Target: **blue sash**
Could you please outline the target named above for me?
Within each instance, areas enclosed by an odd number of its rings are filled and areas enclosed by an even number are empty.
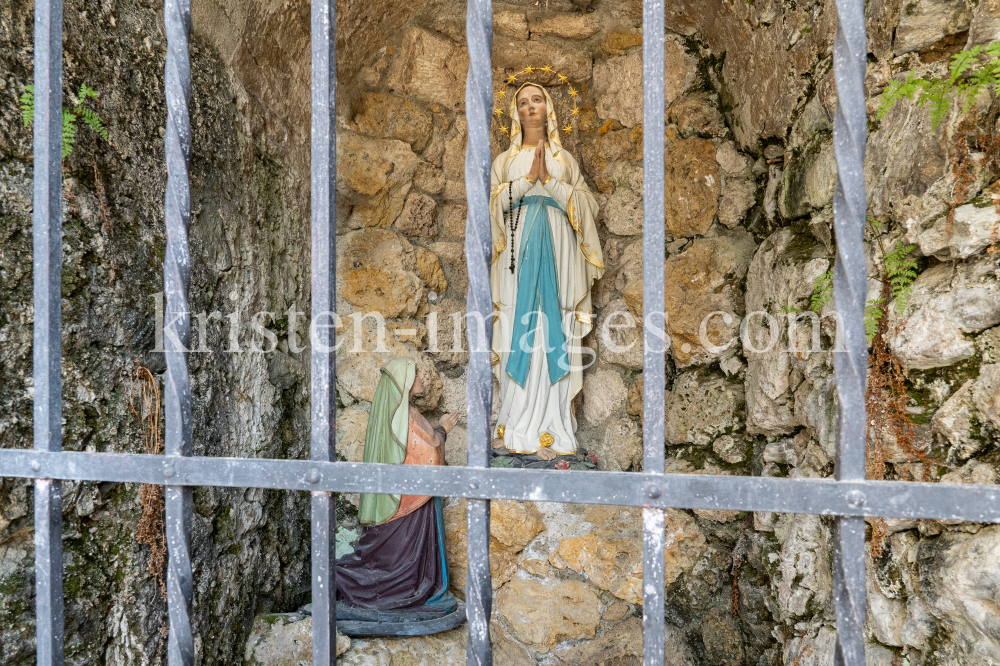
[[[529,350],[534,349],[539,323],[539,311],[544,314],[542,324],[550,383],[554,384],[568,373],[568,363],[562,359],[567,354],[562,324],[557,277],[551,233],[546,206],[563,210],[553,198],[540,196],[526,196],[518,204],[522,209],[523,230],[518,254],[516,307],[511,350],[505,371],[519,386],[524,387],[529,369],[531,352],[522,349],[522,343]]]

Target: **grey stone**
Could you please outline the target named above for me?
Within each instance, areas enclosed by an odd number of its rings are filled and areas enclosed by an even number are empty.
[[[395,222],[395,228],[406,236],[417,236],[432,239],[437,237],[437,217],[438,211],[436,202],[427,195],[411,192],[406,199],[402,211]]]
[[[866,653],[866,666],[894,666],[899,663],[899,655],[895,652],[881,645],[873,643],[867,643],[865,647]]]
[[[631,236],[641,234],[643,225],[643,203],[641,190],[635,191],[624,185],[616,187],[614,192],[603,205],[603,219],[605,225],[611,233],[622,236]]]
[[[1000,618],[995,611],[995,601],[1000,593],[1000,569],[996,566],[1000,553],[1000,527],[990,525],[973,534],[946,532],[936,539],[919,542],[916,562],[920,572],[920,591],[931,612],[937,616],[948,632],[949,640],[955,651],[971,661],[964,663],[986,663],[990,660],[1000,661]]]
[[[984,363],[1000,363],[1000,327],[995,327],[978,335],[976,344]]]
[[[984,0],[977,5],[973,12],[973,16],[969,28],[969,37],[966,48],[981,44],[986,44],[1000,40],[1000,3],[995,0]]]
[[[963,0],[918,0],[914,2],[901,3],[900,19],[896,29],[894,51],[898,54],[922,50],[947,37],[968,29],[972,18],[972,11]]]
[[[885,645],[902,646],[901,632],[906,616],[906,605],[903,599],[890,598],[883,594],[876,582],[872,565],[870,561],[867,568],[867,581],[866,585],[867,597],[866,623],[878,641]]]
[[[268,355],[268,379],[275,386],[283,390],[291,389],[306,376],[305,369],[301,362],[281,351],[276,349]]]
[[[811,614],[810,609],[825,609],[832,612],[832,572],[826,555],[831,533],[818,515],[795,515],[788,524],[778,563],[780,578],[775,581],[778,605],[782,618],[802,618]]]
[[[837,177],[835,156],[831,142],[821,142],[811,146],[785,164],[782,176],[781,189],[778,195],[778,210],[784,218],[791,219],[806,215],[812,210],[822,208],[832,202]]]
[[[255,618],[247,643],[244,657],[246,666],[298,666],[304,663],[312,663],[312,617],[296,613],[262,615]],[[338,632],[336,641],[338,657],[351,647],[351,640]]]
[[[716,152],[716,159],[724,175],[736,178],[746,178],[751,175],[750,170],[751,163],[748,158],[737,150],[735,143],[731,141],[727,141],[718,146]]]
[[[583,407],[584,416],[588,422],[594,425],[599,424],[614,413],[624,410],[627,394],[627,390],[619,373],[609,369],[602,369],[584,376]]]
[[[1000,364],[981,365],[980,374],[977,378],[966,381],[935,413],[931,421],[933,431],[945,439],[952,447],[951,455],[960,460],[964,460],[975,454],[983,445],[979,429],[984,426],[1000,430]],[[973,425],[978,436],[974,437]]]
[[[728,435],[724,435],[716,439],[713,443],[713,451],[724,461],[731,464],[737,464],[742,462],[745,458],[745,444]]]
[[[948,366],[970,357],[974,352],[974,341],[965,336],[1000,324],[1000,270],[991,256],[966,263],[948,263],[937,265],[920,274],[912,286],[910,301],[903,315],[899,315],[894,302],[889,309],[887,342],[906,368],[925,369]]]
[[[633,317],[624,299],[618,299],[611,302],[600,313],[592,333],[586,337],[583,344],[597,347],[600,361],[621,365],[633,369],[643,369],[643,360],[642,323]]]
[[[794,637],[785,643],[783,650],[783,664],[790,666],[832,666],[834,662],[834,655],[837,635],[836,630],[828,626],[821,626],[818,630]]]
[[[765,189],[763,205],[765,214],[768,220],[773,220],[778,212],[778,192],[781,186],[783,173],[780,165],[771,165],[767,167],[768,179]]]
[[[635,422],[627,418],[613,418],[608,421],[602,438],[596,442],[587,445],[588,452],[596,454],[598,469],[604,471],[624,471],[641,469],[643,453],[641,432]]]
[[[623,55],[613,57],[595,63],[593,73],[594,80],[593,94],[597,100],[597,112],[601,118],[618,120],[625,127],[631,128],[642,124],[642,48],[633,48]],[[668,38],[664,44],[666,64],[665,69],[665,104],[669,105],[693,83],[696,73],[696,61],[686,54],[682,44]]]
[[[788,149],[795,150],[804,148],[817,133],[832,131],[832,120],[823,105],[819,96],[813,96],[805,106],[793,125],[789,136]]]
[[[836,380],[832,373],[807,379],[795,389],[793,414],[796,422],[806,426],[828,456],[833,456],[835,444],[836,400]]]
[[[672,445],[689,443],[702,447],[707,446],[716,437],[740,426],[739,411],[744,399],[742,386],[721,378],[693,371],[680,374],[674,381],[674,385],[666,399],[665,429],[667,442]]]
[[[749,432],[770,435],[788,434],[799,422],[794,413],[795,402],[790,381],[793,354],[788,353],[787,318],[778,311],[804,306],[812,292],[817,278],[829,268],[830,262],[825,257],[825,249],[807,237],[796,236],[791,229],[785,228],[776,232],[761,244],[750,265],[747,275],[746,313],[765,312],[774,317],[778,335],[773,337],[770,324],[760,313],[745,322],[744,349],[748,364],[746,375],[747,423]],[[800,323],[795,326],[798,334],[811,338],[810,324]],[[808,358],[825,352],[799,351],[795,356]],[[793,244],[798,248],[793,252],[789,251]],[[810,348],[802,343],[799,348]],[[823,422],[817,418],[816,426]]]
[[[977,254],[997,241],[1000,230],[1000,219],[992,200],[984,204],[979,202],[963,205],[956,208],[953,216],[942,216],[927,226],[919,225],[912,217],[905,222],[907,229],[906,241],[917,245],[924,256],[933,256],[942,260],[965,259]]]
[[[719,204],[718,215],[719,222],[729,228],[733,228],[741,223],[746,213],[755,204],[757,190],[755,181],[740,179],[727,179],[724,184],[722,196]]]
[[[765,447],[763,454],[763,461],[793,466],[797,465],[802,451],[796,450],[794,439],[786,438],[768,443]]]

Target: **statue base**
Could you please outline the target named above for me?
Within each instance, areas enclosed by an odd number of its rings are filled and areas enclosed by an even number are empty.
[[[353,637],[400,636],[418,636],[443,632],[460,626],[466,620],[465,603],[456,599],[456,606],[451,612],[426,606],[413,609],[393,610],[381,610],[354,608],[342,602],[337,602],[337,630],[342,634]],[[312,616],[311,603],[300,609],[303,614]]]
[[[589,455],[586,449],[581,447],[575,453],[563,455],[557,455],[555,459],[547,461],[541,460],[536,454],[516,454],[505,448],[490,449],[490,467],[541,469],[558,469],[591,470],[596,469],[597,456]]]

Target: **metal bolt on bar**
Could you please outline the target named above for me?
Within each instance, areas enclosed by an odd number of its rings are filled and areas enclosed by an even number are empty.
[[[311,461],[331,462],[335,460],[336,410],[335,383],[335,333],[332,314],[335,310],[336,258],[336,65],[335,39],[336,7],[332,0],[313,0],[311,7],[311,109],[311,147],[312,321],[316,323],[311,355]],[[330,491],[314,490],[311,494],[311,565],[313,620],[313,666],[329,666],[336,664],[336,543],[335,539],[336,517],[335,497]],[[320,472],[312,470],[304,477],[314,486],[322,476]]]
[[[493,247],[489,208],[491,153],[488,133],[493,99],[491,59],[493,17],[491,0],[470,0],[467,7],[466,30],[470,60],[466,89],[466,110],[468,125],[465,173],[468,208],[466,232],[466,254],[469,279],[467,312],[472,315],[467,327],[470,354],[466,387],[468,442],[468,466],[472,468],[490,468],[490,428],[493,381],[490,350],[493,326],[490,269]],[[489,559],[489,500],[472,498],[467,503],[468,570],[466,580],[466,609],[469,634],[466,655],[467,666],[492,666],[492,651],[489,628],[492,605],[492,583]],[[480,481],[473,479],[469,485],[477,488]]]
[[[33,285],[34,295],[33,368],[34,387],[33,420],[34,450],[56,452],[61,450],[61,286],[62,34],[63,0],[38,0],[35,6],[34,29],[34,83],[35,97],[33,143],[34,157],[33,208]],[[62,512],[61,481],[39,478],[34,481],[35,513],[35,568],[37,664],[41,666],[59,666],[63,661],[64,608],[62,578]]]

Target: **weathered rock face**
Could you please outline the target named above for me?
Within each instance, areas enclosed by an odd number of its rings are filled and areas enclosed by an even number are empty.
[[[217,41],[223,20],[196,3],[192,41],[191,310],[207,315],[204,335],[195,327],[194,342],[202,351],[190,355],[195,455],[294,458],[308,456],[308,357],[291,349],[278,320],[298,319],[299,341],[305,340],[301,312],[308,309],[308,163],[300,159],[308,142],[308,8],[276,8],[260,2],[250,18],[238,7],[230,19],[281,38],[265,40],[240,34],[223,49]],[[71,154],[63,161],[67,195],[63,213],[63,445],[68,450],[142,453],[144,425],[129,409],[130,398],[140,411],[138,367],[150,369],[162,389],[163,356],[156,352],[155,294],[162,291],[164,169],[162,133],[166,114],[163,87],[165,41],[155,5],[139,3],[128,7],[66,3],[64,27],[66,101],[85,83],[101,93],[96,109],[110,132],[106,143],[81,125]],[[196,488],[192,563],[196,603],[192,615],[196,651],[201,664],[229,664],[241,661],[255,611],[292,610],[308,596],[308,499],[297,494],[256,489]],[[166,610],[156,578],[148,572],[150,547],[136,543],[135,532],[142,511],[136,484],[75,482],[63,484],[67,663],[166,663]],[[0,118],[0,256],[4,274],[0,291],[0,447],[31,445],[31,130],[23,127],[15,102],[32,78],[32,3],[0,3],[0,69],[5,72],[5,101]],[[28,484],[8,478],[0,486],[0,664],[34,663],[33,508]],[[253,313],[271,313],[259,323],[279,333],[277,352],[260,353],[274,344],[251,327]],[[281,52],[262,42],[283,44]]]
[[[975,343],[967,336],[997,325],[1000,321],[1000,273],[993,258],[988,256],[960,264],[944,263],[923,272],[912,285],[912,296],[905,312],[901,317],[896,308],[891,309],[889,343],[902,362],[909,368],[926,369],[953,365],[975,354]]]
[[[797,236],[786,227],[768,238],[759,248],[750,265],[747,278],[745,337],[743,343],[748,359],[746,379],[747,401],[747,424],[750,431],[771,435],[788,433],[798,424],[795,415],[795,399],[792,394],[792,371],[796,356],[820,356],[806,351],[797,354],[789,353],[788,320],[792,318],[783,313],[794,311],[808,300],[813,291],[816,280],[831,266],[824,249],[811,239]],[[804,322],[795,328],[804,333],[802,341],[794,340],[799,349],[811,350],[811,326]]]
[[[558,643],[567,640],[593,638],[600,620],[598,595],[592,587],[573,581],[553,579],[529,579],[514,579],[502,588],[496,598],[497,612],[503,616],[514,637],[539,653],[546,653]]]
[[[669,445],[692,444],[703,447],[708,445],[717,436],[740,429],[741,423],[739,411],[744,403],[743,386],[718,377],[700,376],[697,371],[683,373],[675,379],[673,388],[666,398],[666,438]]]
[[[830,69],[836,14],[833,0],[732,2],[676,0],[665,7],[666,216],[667,470],[676,473],[817,477],[832,473],[835,415],[832,320],[810,322],[817,279],[832,266],[833,112],[836,96]],[[309,7],[268,0],[221,0],[194,6],[192,306],[211,315],[191,357],[196,454],[303,458],[308,449]],[[465,5],[447,0],[348,2],[338,7],[338,458],[359,461],[380,365],[401,354],[413,356],[428,382],[417,403],[434,420],[446,411],[463,412],[465,400],[466,198]],[[870,210],[884,225],[889,243],[914,243],[920,271],[904,312],[888,307],[888,342],[904,366],[918,438],[930,456],[929,478],[965,483],[996,483],[995,441],[1000,428],[1000,289],[994,253],[998,227],[993,103],[984,97],[965,113],[957,105],[934,132],[928,110],[902,100],[880,121],[874,113],[888,77],[939,76],[962,43],[987,44],[1000,34],[998,2],[870,0],[865,7],[872,58],[866,88],[872,129],[865,154]],[[63,280],[65,447],[98,451],[139,451],[143,430],[129,408],[136,362],[160,376],[163,358],[154,352],[153,294],[161,290],[163,38],[153,6],[100,7],[78,2],[66,5],[66,92],[85,83],[99,90],[111,142],[97,141],[83,128],[66,166]],[[573,83],[580,112],[575,129],[562,137],[602,207],[598,222],[607,271],[594,288],[595,329],[584,342],[594,353],[576,409],[579,439],[604,471],[642,470],[642,138],[641,102],[641,2],[549,0],[495,5],[494,78],[549,64]],[[806,666],[832,663],[836,637],[830,574],[831,523],[825,518],[721,511],[667,511],[667,662],[687,665]],[[621,666],[641,663],[641,508],[493,502],[489,550],[496,610],[491,626],[497,663]],[[300,494],[206,488],[195,491],[196,650],[200,664],[308,662],[306,621],[269,613],[296,610],[308,594],[308,505]],[[882,556],[869,562],[870,664],[954,666],[1000,660],[1000,637],[991,619],[993,527],[889,521]],[[163,663],[163,613],[146,546],[136,546],[137,490],[118,484],[66,483],[64,489],[69,663]],[[15,101],[30,80],[31,4],[0,3],[0,90],[8,101],[0,121],[0,446],[25,446],[31,430],[30,131],[22,127]],[[29,663],[33,655],[32,506],[28,483],[0,483],[0,665]],[[464,664],[465,629],[425,638],[357,640],[340,658],[344,664]],[[464,502],[446,503],[447,555],[456,594],[464,591],[466,548]],[[886,478],[923,479],[923,462],[895,447],[886,458]],[[446,461],[466,463],[464,421],[447,438]],[[575,103],[565,86],[549,85],[562,121]],[[877,243],[868,243],[871,276],[884,264]],[[345,497],[339,510],[349,527],[356,497]],[[508,146],[496,123],[490,139],[495,153]]]
[[[597,586],[632,604],[642,604],[642,535],[641,522],[638,509],[609,509],[605,507],[589,509],[584,515],[587,522],[594,526],[594,531],[581,537],[562,540],[555,552],[549,556],[549,563],[559,569],[569,568],[585,575]],[[671,512],[667,521],[668,542],[672,545],[667,549],[664,579],[668,585],[676,580],[684,570],[693,567],[698,548],[704,545],[704,538],[691,518],[681,513]]]
[[[254,620],[244,656],[244,663],[248,666],[298,666],[303,663],[310,663],[312,659],[312,618],[295,613],[257,616]],[[338,633],[336,654],[340,656],[350,648],[352,642],[349,638]]]

